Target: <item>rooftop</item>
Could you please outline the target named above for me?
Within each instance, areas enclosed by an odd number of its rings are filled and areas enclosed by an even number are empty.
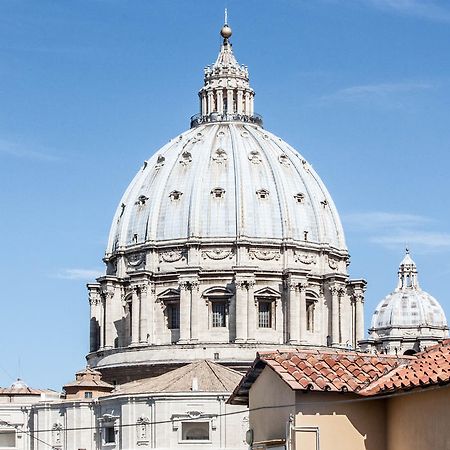
[[[373,355],[358,352],[330,351],[307,351],[301,350],[285,353],[262,353],[258,355],[252,366],[235,389],[230,399],[233,404],[247,404],[249,391],[252,385],[266,366],[270,367],[292,390],[331,392],[349,392],[364,396],[378,395],[416,388],[447,384],[450,380],[450,339],[413,356]]]

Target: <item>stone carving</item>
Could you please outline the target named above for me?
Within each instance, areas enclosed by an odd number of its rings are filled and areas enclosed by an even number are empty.
[[[255,150],[251,150],[248,155],[248,159],[254,164],[258,164],[261,163],[262,159],[260,155],[259,151]]]
[[[53,447],[61,447],[62,445],[62,439],[63,425],[60,423],[55,423],[52,427],[52,435]]]
[[[241,134],[242,137],[247,138],[249,137],[249,135],[248,131],[244,130]]]
[[[281,256],[280,252],[276,250],[252,250],[248,252],[251,259],[266,260],[264,261],[273,260],[279,260]]]
[[[172,201],[175,201],[180,200],[180,199],[183,194],[182,192],[178,191],[175,190],[170,193],[169,196]]]
[[[192,419],[200,418],[203,414],[204,413],[200,411],[196,411],[194,410],[192,411],[188,411],[186,412],[187,416],[191,418]]]
[[[328,257],[328,264],[329,266],[332,270],[336,270],[338,267],[338,261],[336,259]]]
[[[294,253],[294,258],[295,262],[299,262],[303,264],[310,265],[315,265],[317,261],[317,256],[312,254],[304,253]]]
[[[183,250],[169,250],[167,251],[161,252],[159,255],[159,262],[174,262],[185,259]]]
[[[228,158],[226,151],[221,148],[218,148],[215,152],[213,157],[213,161],[219,164],[222,164],[226,162]]]
[[[234,255],[234,250],[232,249],[227,250],[223,249],[210,249],[212,250],[208,250],[202,251],[202,259],[222,260],[227,258],[232,259]]]
[[[150,422],[149,418],[144,416],[140,416],[136,422],[137,440],[137,444],[140,446],[148,444],[149,437],[148,436],[148,430]]]
[[[128,255],[126,255],[127,267],[136,270],[143,267],[145,264],[146,259],[146,255],[145,252],[139,252],[137,253],[132,253]]]
[[[179,161],[181,165],[187,166],[192,160],[192,156],[190,152],[188,151],[184,151],[181,156],[181,158]]]
[[[179,286],[180,290],[185,291],[189,291],[198,290],[199,286],[199,284],[198,280],[183,280],[179,282]]]

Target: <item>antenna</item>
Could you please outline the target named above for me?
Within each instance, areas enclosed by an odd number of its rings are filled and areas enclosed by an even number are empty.
[[[224,24],[227,25],[228,23],[228,13],[227,8],[225,8],[224,13]]]

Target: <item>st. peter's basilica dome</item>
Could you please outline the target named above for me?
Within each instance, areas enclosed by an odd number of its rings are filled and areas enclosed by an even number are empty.
[[[254,90],[250,87],[248,68],[237,63],[229,40],[232,29],[226,25],[221,31],[223,42],[216,62],[205,69],[204,84],[199,93],[200,113],[192,117],[190,130],[179,134],[144,163],[122,197],[113,220],[105,258],[107,274],[88,286],[91,306],[91,319],[89,364],[102,371],[107,380],[120,382],[164,370],[166,366],[207,357],[231,366],[242,367],[254,359],[255,348],[262,345],[265,349],[295,346],[331,346],[354,348],[364,335],[363,312],[364,280],[349,280],[347,270],[349,257],[339,216],[330,195],[311,165],[294,149],[281,139],[264,129],[261,116],[254,112]]]

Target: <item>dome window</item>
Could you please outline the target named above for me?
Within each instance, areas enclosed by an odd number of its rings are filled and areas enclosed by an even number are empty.
[[[294,195],[294,199],[298,202],[296,203],[304,203],[305,195],[302,193],[298,193]]]
[[[281,154],[278,159],[281,164],[285,166],[289,166],[290,165],[290,161],[287,155],[283,154]]]
[[[324,200],[320,202],[325,209],[328,204],[328,202],[325,198]]]
[[[159,170],[164,164],[165,162],[165,157],[161,155],[159,155],[157,159],[157,164],[155,165],[155,169]]]
[[[215,153],[212,159],[217,163],[220,164],[224,163],[227,159],[227,155],[226,151],[221,148],[218,148],[215,152]]]
[[[253,150],[249,153],[248,158],[253,164],[259,164],[262,160],[259,151],[255,150]]]
[[[174,190],[169,195],[169,196],[172,201],[176,201],[180,200],[180,199],[183,194],[182,192]]]
[[[222,188],[218,187],[211,190],[211,195],[215,198],[223,198],[225,193],[225,190]]]
[[[308,239],[308,231],[304,231],[303,234],[304,232],[304,240],[307,241]]]
[[[190,152],[186,151],[182,153],[180,161],[179,160],[180,164],[187,166],[192,160],[192,155]]]
[[[139,206],[144,206],[146,202],[148,199],[149,198],[144,195],[140,195],[138,198],[138,199],[135,204]]]
[[[267,199],[269,195],[269,191],[265,189],[259,189],[261,190],[257,190],[256,193],[258,197],[258,198],[263,199]]]

